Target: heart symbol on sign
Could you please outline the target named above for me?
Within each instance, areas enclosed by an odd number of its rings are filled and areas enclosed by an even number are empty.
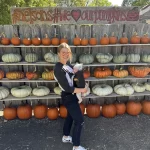
[[[73,10],[71,11],[71,15],[76,22],[77,22],[81,15],[81,10],[77,9],[79,10]]]

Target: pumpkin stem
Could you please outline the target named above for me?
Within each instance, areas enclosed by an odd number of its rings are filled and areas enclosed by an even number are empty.
[[[50,72],[49,71],[46,67],[45,70],[46,72]]]
[[[4,32],[2,32],[1,35],[1,37],[5,38],[6,36]]]
[[[108,36],[105,32],[104,37],[108,37]]]
[[[36,72],[36,66],[34,66],[34,71],[32,72]]]
[[[113,31],[111,35],[113,38],[115,35],[115,33]]]
[[[134,31],[133,36],[137,36],[137,32],[135,32]]]
[[[45,38],[48,38],[48,34],[45,34]]]

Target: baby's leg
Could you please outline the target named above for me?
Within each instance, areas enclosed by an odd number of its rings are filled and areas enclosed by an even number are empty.
[[[77,102],[79,103],[83,102],[82,101],[81,93],[76,93],[76,95],[79,101]]]

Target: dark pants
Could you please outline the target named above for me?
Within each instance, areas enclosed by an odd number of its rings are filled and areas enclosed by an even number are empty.
[[[65,120],[63,129],[63,133],[66,137],[67,136],[70,134],[71,127],[74,120],[73,137],[72,135],[73,145],[75,146],[79,146],[80,144],[80,139],[82,127],[84,123],[83,117],[80,107],[78,103],[78,99],[77,99],[76,95],[74,95],[70,93],[62,92],[61,97],[62,97],[62,101],[63,105],[67,108],[68,114]]]

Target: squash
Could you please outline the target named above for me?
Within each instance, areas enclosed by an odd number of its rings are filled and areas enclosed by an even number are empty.
[[[145,90],[145,85],[140,83],[132,83],[132,87],[134,88],[135,92],[144,92]]]
[[[6,54],[2,55],[2,61],[8,63],[20,62],[22,57],[20,56],[22,55],[18,54],[8,53],[10,54]]]
[[[32,38],[32,44],[36,46],[39,46],[41,44],[41,40],[40,37],[34,36],[36,37]]]
[[[58,118],[59,114],[59,112],[57,108],[55,107],[51,108],[48,108],[47,113],[47,117],[51,120],[56,120]]]
[[[62,89],[59,87],[55,87],[54,89],[54,93],[58,95],[61,95]]]
[[[86,39],[85,36],[82,40],[81,38],[81,45],[83,46],[87,46],[88,44],[88,39]]]
[[[58,55],[53,53],[54,52],[49,52],[45,54],[44,57],[44,58],[46,62],[55,63],[59,61]]]
[[[149,39],[148,34],[145,34],[141,37],[140,42],[142,44],[148,44],[149,43]]]
[[[4,78],[4,71],[0,70],[0,80]]]
[[[0,41],[2,45],[9,45],[11,43],[9,37],[8,39],[4,33],[2,33],[1,36],[1,41]]]
[[[142,101],[141,105],[142,103],[142,113],[147,114],[145,115],[150,115],[150,101],[149,100],[146,100]]]
[[[84,79],[86,79],[90,77],[90,71],[87,69],[83,69],[83,75]]]
[[[41,77],[41,73],[37,71],[36,72],[36,68],[33,72],[26,72],[26,76],[28,80],[35,80],[40,78]]]
[[[18,37],[15,33],[11,39],[11,43],[16,46],[20,45],[21,43],[21,41],[19,37]]]
[[[5,107],[3,111],[3,115],[6,120],[12,120],[16,118],[17,116],[17,109],[14,107]]]
[[[65,106],[63,105],[61,105],[59,109],[59,113],[61,118],[66,118],[68,113],[68,112]]]
[[[116,69],[113,71],[113,76],[117,77],[118,78],[123,78],[128,76],[128,71],[126,70],[122,70],[122,68],[118,69],[120,70]]]
[[[34,88],[32,92],[33,95],[36,96],[45,96],[49,94],[50,93],[50,89],[48,87],[44,86],[39,86],[35,88]]]
[[[79,62],[85,64],[89,64],[93,63],[94,59],[93,55],[91,54],[81,54],[79,57]]]
[[[126,55],[124,54],[116,54],[118,55],[114,55],[113,58],[113,62],[116,63],[125,63],[126,59]]]
[[[94,77],[99,78],[105,78],[112,75],[112,70],[111,72],[110,68],[106,67],[99,67],[95,69],[94,72]]]
[[[124,35],[120,38],[119,43],[122,44],[128,44],[128,39],[125,34],[125,33],[122,34]]]
[[[44,69],[47,70],[42,73],[42,78],[45,80],[54,80],[54,71],[53,70],[49,71],[48,69]]]
[[[85,105],[82,103],[79,104],[82,114],[83,116],[85,112]]]
[[[107,34],[103,34],[105,35],[100,39],[100,44],[103,45],[108,45],[109,43],[109,39]]]
[[[105,96],[111,94],[113,91],[112,87],[108,85],[104,84],[99,84],[92,87],[92,92],[96,95],[101,96]]]
[[[114,87],[114,92],[119,95],[126,96],[132,95],[134,92],[134,90],[132,86],[128,84],[119,84]]]
[[[60,44],[60,42],[59,38],[56,37],[57,34],[55,34],[51,41],[52,45],[56,46]]]
[[[13,71],[11,72],[7,72],[6,74],[6,78],[7,78],[11,80],[19,79],[23,79],[24,77],[24,72],[18,71]]]
[[[38,55],[35,53],[27,53],[25,56],[25,61],[30,63],[35,62],[39,61],[38,60]]]
[[[138,63],[140,60],[140,55],[138,54],[128,54],[127,57],[127,62],[136,63]]]
[[[15,87],[11,89],[11,94],[15,97],[19,98],[23,98],[29,96],[31,94],[32,88],[26,85],[21,86]]]
[[[126,105],[123,103],[116,103],[114,104],[116,108],[117,113],[116,111],[117,116],[118,115],[122,115],[125,114],[126,110]]]
[[[66,35],[64,35],[64,37],[60,39],[60,44],[63,43],[67,43],[68,45],[68,38],[67,40]]]
[[[150,82],[148,82],[144,84],[146,90],[149,91],[150,91]]]
[[[113,58],[113,56],[112,55],[108,53],[108,54],[101,53],[97,53],[96,56],[97,61],[100,63],[109,63]]]
[[[80,39],[76,33],[76,36],[73,40],[73,45],[78,46],[81,44],[81,37]]]
[[[50,45],[51,44],[51,40],[46,33],[45,36],[42,40],[42,44],[46,46]]]
[[[0,100],[5,98],[9,96],[9,89],[5,87],[1,86],[0,87]]]
[[[150,63],[150,54],[142,54],[141,59],[141,61],[146,63]]]
[[[96,118],[100,116],[100,105],[98,104],[88,104],[86,108],[86,112],[88,117],[91,118]]]
[[[134,32],[133,36],[131,37],[130,42],[132,44],[140,44],[140,38],[137,34],[137,32]]]
[[[118,41],[116,36],[115,35],[113,31],[112,34],[109,38],[109,44],[117,44],[117,40]]]

